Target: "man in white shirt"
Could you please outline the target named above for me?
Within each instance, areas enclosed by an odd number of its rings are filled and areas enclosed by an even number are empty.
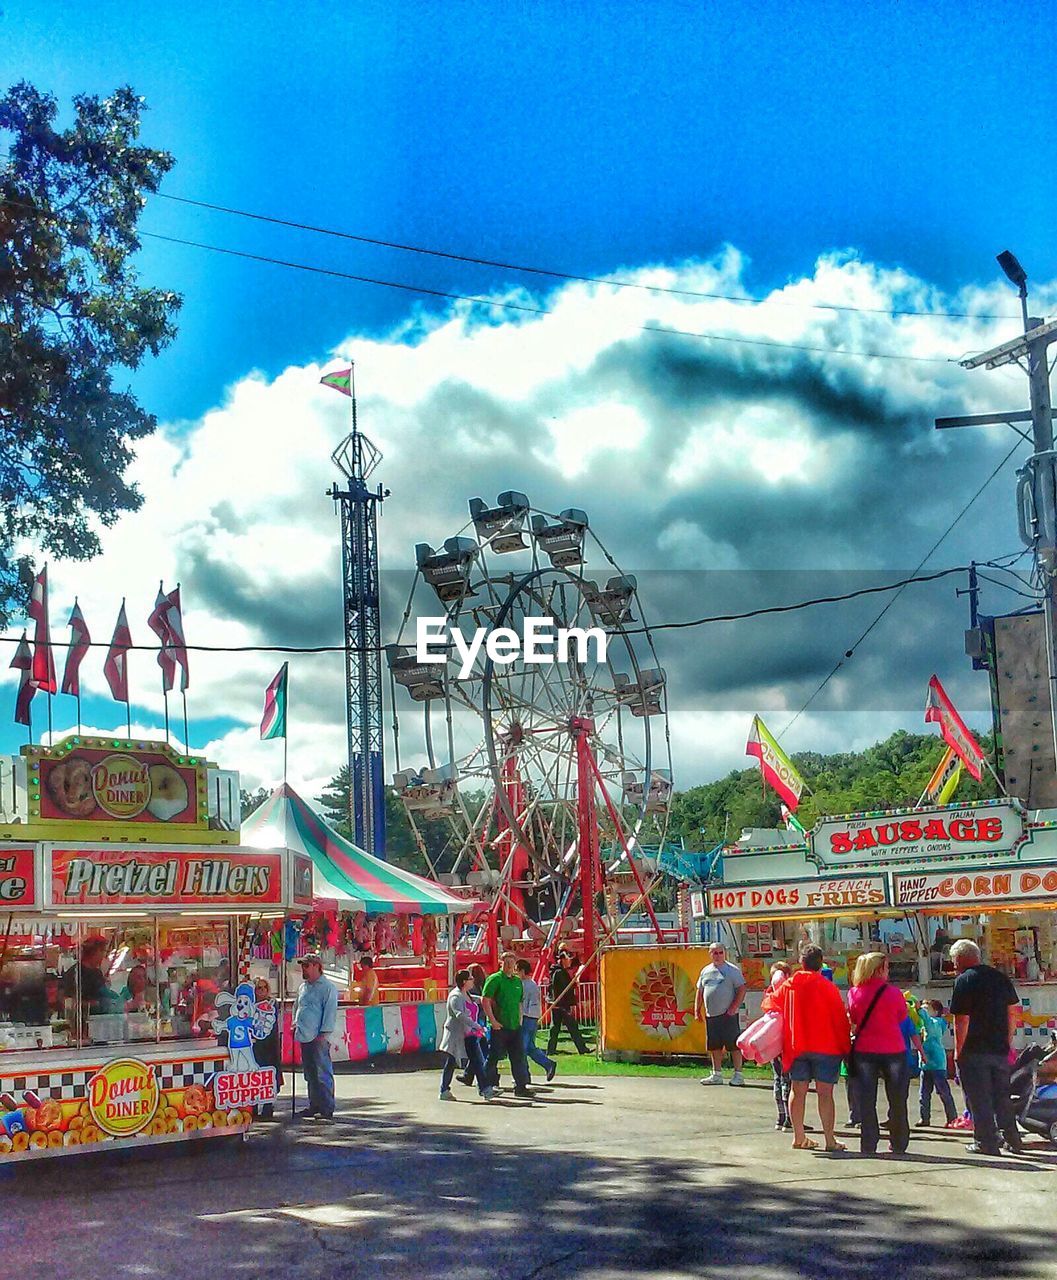
[[[732,1086],[743,1086],[745,1082],[742,1073],[743,1056],[736,1043],[741,1030],[738,1012],[743,1001],[746,985],[742,972],[737,966],[727,961],[725,947],[718,942],[709,946],[710,963],[703,968],[698,980],[695,998],[695,1018],[701,1020],[703,1013],[706,1026],[706,1043],[713,1065],[712,1074],[700,1081],[704,1085],[723,1084],[722,1064],[725,1051],[730,1051],[733,1064]]]

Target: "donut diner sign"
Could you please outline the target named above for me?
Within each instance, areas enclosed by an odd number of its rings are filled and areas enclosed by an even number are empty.
[[[26,751],[30,822],[36,825],[75,826],[85,832],[92,826],[154,825],[171,828],[208,826],[207,763],[196,757],[181,756],[166,743],[130,741],[76,736],[68,737],[50,748],[35,745]]]
[[[45,847],[45,883],[49,886],[51,907],[124,905],[170,907],[209,905],[255,907],[282,903],[282,857],[280,853],[228,851],[218,848],[167,850],[104,846],[80,849]]]
[[[1026,837],[1024,811],[1017,803],[1004,801],[977,804],[821,819],[808,835],[808,854],[818,866],[842,867],[900,863],[915,865],[937,858],[993,857],[1014,852]]]

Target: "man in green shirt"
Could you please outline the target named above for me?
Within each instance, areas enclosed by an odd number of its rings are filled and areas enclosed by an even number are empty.
[[[515,1084],[515,1096],[529,1098],[532,1094],[528,1087],[529,1076],[522,1046],[521,1027],[521,1011],[523,984],[516,972],[517,954],[508,951],[501,957],[501,969],[487,978],[482,991],[482,1008],[491,1027],[489,1055],[486,1070],[486,1081],[498,1080],[498,1066],[503,1057],[509,1057]]]

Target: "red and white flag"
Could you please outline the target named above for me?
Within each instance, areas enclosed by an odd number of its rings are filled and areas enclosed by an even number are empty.
[[[151,631],[158,636],[162,646],[157,655],[157,661],[162,673],[163,692],[168,693],[174,688],[176,662],[170,648],[170,634],[166,615],[169,602],[169,598],[160,582],[154,608],[148,620],[148,625]]]
[[[804,781],[789,758],[768,730],[759,716],[754,716],[746,748],[746,754],[758,758],[764,782],[776,792],[782,802],[791,812],[795,812],[804,786]]]
[[[127,653],[132,644],[132,640],[127,621],[125,603],[123,599],[104,667],[104,674],[114,699],[127,704],[129,700],[127,663]]]
[[[165,594],[163,587],[160,583],[154,609],[148,621],[149,628],[158,636],[162,643],[157,660],[162,671],[163,689],[166,694],[173,689],[175,681],[175,670],[178,665],[181,670],[181,691],[185,692],[189,685],[189,665],[183,626],[179,584],[171,593]]]
[[[925,712],[925,723],[934,722],[940,726],[942,736],[949,746],[962,761],[973,778],[979,782],[983,771],[984,753],[950,700],[937,676],[933,675],[929,681]]]
[[[71,630],[71,638],[68,648],[61,688],[62,693],[79,697],[79,670],[81,663],[91,644],[91,636],[76,598],[68,624]]]
[[[20,671],[20,682],[16,700],[15,723],[30,725],[30,705],[38,687],[32,679],[32,669],[33,657],[25,630],[16,649],[15,654],[10,664],[11,668]]]
[[[51,648],[48,612],[47,571],[46,565],[35,579],[29,604],[28,615],[35,625],[32,661],[31,679],[35,687],[45,693],[54,694],[58,689],[53,653]]]

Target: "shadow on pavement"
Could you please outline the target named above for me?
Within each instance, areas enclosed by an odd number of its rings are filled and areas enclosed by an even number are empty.
[[[907,1209],[842,1186],[839,1191],[757,1181],[713,1153],[702,1153],[712,1183],[705,1187],[682,1162],[645,1152],[629,1160],[535,1147],[530,1110],[526,1112],[521,1145],[496,1144],[476,1132],[432,1123],[364,1099],[350,1099],[335,1122],[272,1127],[244,1145],[220,1142],[197,1158],[138,1161],[91,1157],[24,1169],[4,1182],[5,1260],[20,1280],[138,1276],[191,1277],[460,1277],[544,1280],[548,1277],[632,1277],[643,1273],[700,1277],[785,1276],[864,1280],[958,1280],[978,1275],[1021,1280],[1055,1273],[1057,1232],[1049,1223],[1011,1233],[956,1221],[958,1182],[970,1160],[912,1156],[914,1163],[954,1165],[948,1186],[922,1185],[922,1197],[938,1207]],[[61,1199],[61,1224],[42,1246],[39,1225]]]

